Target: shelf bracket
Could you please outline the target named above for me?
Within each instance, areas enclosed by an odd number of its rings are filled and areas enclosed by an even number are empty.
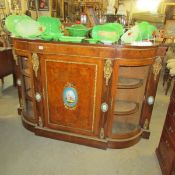
[[[33,69],[35,73],[36,78],[38,76],[39,62],[39,58],[37,54],[38,53],[33,53],[32,56]]]
[[[106,86],[108,86],[109,81],[111,77],[113,69],[112,67],[112,63],[111,59],[108,58],[105,63],[104,70],[104,77],[106,80]]]

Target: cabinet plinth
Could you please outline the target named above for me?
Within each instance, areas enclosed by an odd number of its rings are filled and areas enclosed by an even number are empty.
[[[14,38],[13,41],[15,52],[18,58],[18,72],[17,77],[20,81],[18,88],[21,113],[23,124],[26,128],[32,131],[37,135],[57,139],[104,149],[109,148],[123,148],[131,146],[137,143],[144,134],[144,132],[149,133],[149,123],[151,116],[153,105],[149,105],[146,99],[150,96],[155,97],[159,75],[154,76],[153,65],[157,57],[163,58],[165,52],[160,52],[158,46],[141,47],[135,46],[112,46],[84,44],[61,43],[53,42],[36,41]],[[145,115],[145,110],[149,110],[149,115]]]

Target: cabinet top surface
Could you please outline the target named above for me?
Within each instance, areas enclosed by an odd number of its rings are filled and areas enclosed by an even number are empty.
[[[19,50],[30,53],[54,54],[58,55],[59,54],[70,55],[88,57],[94,57],[103,59],[106,58],[116,59],[117,58],[136,59],[155,58],[153,57],[164,55],[161,47],[157,45],[149,46],[142,46],[122,45],[112,45],[96,44],[78,43],[62,42],[58,42],[38,40],[32,40],[17,38],[13,38],[13,45],[14,49],[19,51]]]
[[[20,38],[13,38],[13,41],[18,42],[23,42],[32,43],[45,44],[62,45],[71,45],[79,47],[79,46],[84,47],[82,46],[87,47],[87,46],[90,47],[95,47],[114,48],[114,49],[121,48],[130,48],[143,49],[147,49],[156,48],[160,45],[156,44],[151,45],[153,46],[139,46],[127,44],[110,44],[112,45],[104,44],[94,44],[82,43],[84,42],[80,43],[66,42],[49,41],[39,40],[26,39]]]

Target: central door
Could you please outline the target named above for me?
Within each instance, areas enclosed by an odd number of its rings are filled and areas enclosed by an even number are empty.
[[[44,84],[43,94],[44,92],[45,113],[45,117],[44,122],[46,127],[53,129],[73,132],[74,133],[87,135],[92,136],[98,136],[99,134],[100,112],[102,89],[103,61],[99,59],[95,58],[80,57],[72,56],[59,56],[51,55],[47,56],[41,57],[41,72]]]

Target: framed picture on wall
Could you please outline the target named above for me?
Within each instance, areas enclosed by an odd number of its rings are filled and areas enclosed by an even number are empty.
[[[43,11],[49,11],[49,0],[38,0],[38,10]]]
[[[0,0],[0,9],[6,8],[5,7],[5,0]]]
[[[56,11],[57,9],[57,5],[58,1],[56,0],[52,0],[52,11]]]
[[[21,10],[21,0],[11,0],[11,8],[12,10],[19,9]]]
[[[36,4],[35,0],[28,0],[28,10],[36,10]]]
[[[68,17],[69,13],[68,15],[69,8],[68,10],[69,6],[68,8],[68,2],[64,2],[64,16],[65,20],[67,16]]]

